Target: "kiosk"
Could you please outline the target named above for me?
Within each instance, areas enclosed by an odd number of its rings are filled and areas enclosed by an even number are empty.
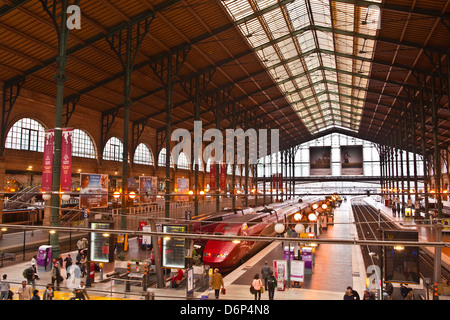
[[[38,250],[37,261],[37,266],[38,272],[45,272],[51,270],[52,266],[52,246],[46,245],[41,245]]]

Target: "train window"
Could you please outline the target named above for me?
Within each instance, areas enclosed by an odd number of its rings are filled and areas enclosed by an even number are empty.
[[[214,232],[214,235],[223,235],[223,233],[221,232]]]

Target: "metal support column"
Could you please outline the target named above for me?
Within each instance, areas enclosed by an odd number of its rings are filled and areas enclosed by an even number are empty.
[[[51,8],[46,0],[40,0],[44,10],[49,15],[53,22],[58,36],[59,46],[58,56],[56,60],[58,68],[54,78],[56,82],[55,126],[54,131],[54,147],[53,160],[52,183],[51,210],[51,226],[59,226],[60,188],[61,160],[63,112],[64,104],[64,87],[67,80],[65,72],[67,60],[67,46],[69,35],[69,30],[66,25],[68,0],[60,0],[61,10],[60,14],[56,12],[58,3],[54,2]],[[58,257],[60,253],[59,238],[57,232],[50,234],[50,244],[52,247],[52,258]],[[74,4],[79,5],[79,0]],[[58,23],[58,17],[60,20]]]
[[[425,204],[425,219],[429,219],[429,203],[428,182],[429,175],[428,168],[428,159],[426,149],[426,135],[425,112],[424,108],[425,108],[423,99],[424,99],[423,95],[424,93],[422,89],[419,94],[420,103],[419,104],[419,114],[421,126],[421,135],[422,149],[423,163],[424,185],[424,195],[423,193]]]
[[[166,148],[165,171],[165,217],[169,219],[170,215],[171,183],[170,161],[171,155],[171,143],[172,113],[173,105],[172,101],[173,97],[173,90],[178,78],[179,71],[183,65],[190,50],[190,46],[184,46],[178,50],[169,53],[165,55],[158,61],[151,63],[150,66],[158,77],[164,86],[166,95],[166,119],[165,136]]]

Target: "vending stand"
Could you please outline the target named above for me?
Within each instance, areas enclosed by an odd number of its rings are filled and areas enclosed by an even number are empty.
[[[45,272],[51,270],[52,266],[52,246],[47,245],[43,245],[39,247],[38,251],[37,260],[37,264],[38,272]]]

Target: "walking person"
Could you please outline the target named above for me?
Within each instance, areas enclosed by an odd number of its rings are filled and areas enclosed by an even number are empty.
[[[34,265],[31,265],[31,266],[27,268],[23,271],[23,275],[27,280],[27,284],[31,284],[33,289],[35,289],[35,270]]]
[[[274,295],[275,289],[277,286],[277,281],[274,275],[273,276],[273,271],[270,271],[269,277],[267,279],[268,284],[268,288],[269,300],[273,300],[274,299]]]
[[[72,259],[70,254],[69,253],[65,259],[64,258],[66,273],[66,278],[67,280],[70,276],[70,272],[69,274],[68,268],[73,264]]]
[[[252,286],[254,290],[255,301],[256,300],[260,300],[261,298],[261,293],[263,286],[263,285],[258,273],[257,274],[256,273],[252,282]]]
[[[51,276],[52,286],[54,286],[56,291],[59,291],[60,289],[60,283],[62,278],[61,276],[59,267],[57,262],[55,262],[51,270]],[[56,281],[56,285],[55,287],[55,283]]]
[[[39,280],[38,272],[37,267],[37,255],[34,255],[32,259],[31,260],[31,265],[35,272],[35,279]]]
[[[7,300],[8,298],[10,288],[10,284],[7,281],[7,274],[3,274],[2,279],[0,282],[0,300]]]
[[[264,281],[264,287],[267,292],[268,289],[268,285],[267,281],[270,275],[271,270],[270,266],[269,266],[267,261],[265,261],[265,263],[261,270],[262,277]]]
[[[219,300],[219,296],[221,287],[224,288],[225,288],[222,275],[219,273],[219,269],[215,267],[213,275],[211,277],[210,284],[210,288],[212,288],[215,292],[215,298]]]

